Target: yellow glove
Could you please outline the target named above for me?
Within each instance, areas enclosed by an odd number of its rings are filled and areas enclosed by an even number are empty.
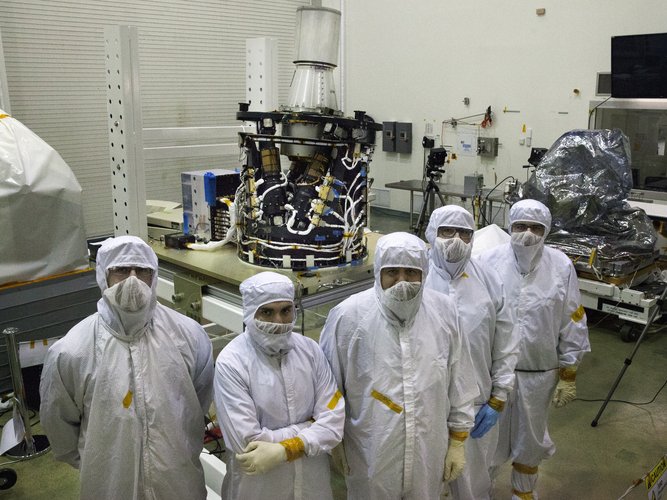
[[[450,431],[450,438],[447,453],[445,459],[445,464],[443,476],[443,481],[454,481],[463,471],[466,463],[465,454],[465,439],[468,433],[466,432],[461,433],[459,432],[453,434],[464,435],[463,440],[459,438],[453,437]]]
[[[555,390],[552,402],[556,407],[562,407],[571,401],[576,397],[576,383],[575,383],[577,367],[564,367],[559,369],[559,375],[560,379]]]

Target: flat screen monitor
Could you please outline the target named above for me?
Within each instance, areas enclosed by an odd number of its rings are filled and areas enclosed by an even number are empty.
[[[650,34],[619,36],[611,37],[611,96],[617,98],[667,98],[667,33]]]

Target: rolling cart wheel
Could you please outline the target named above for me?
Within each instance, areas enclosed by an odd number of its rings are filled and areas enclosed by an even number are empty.
[[[0,469],[0,490],[4,490],[8,489],[12,487],[16,484],[17,480],[17,474],[13,469],[9,468]]]
[[[626,323],[621,326],[620,331],[621,338],[623,342],[635,342],[639,338],[640,330],[634,325],[630,323]]]

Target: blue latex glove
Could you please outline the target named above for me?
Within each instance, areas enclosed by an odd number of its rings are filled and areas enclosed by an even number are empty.
[[[497,423],[500,413],[487,404],[484,404],[477,414],[475,418],[474,426],[470,434],[471,438],[481,438]]]

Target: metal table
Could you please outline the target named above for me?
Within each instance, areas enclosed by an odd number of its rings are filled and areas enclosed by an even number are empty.
[[[491,222],[493,215],[493,202],[505,203],[501,191],[495,191],[496,194],[489,195],[490,189],[483,188],[480,193],[473,191],[468,191],[461,185],[441,183],[435,182],[443,196],[449,196],[458,198],[465,202],[467,199],[480,194],[483,201],[482,205],[485,206],[486,220]],[[427,181],[420,179],[404,180],[384,184],[386,188],[405,190],[410,191],[410,227],[413,228],[414,200],[414,192],[423,192]],[[429,206],[429,213],[433,211],[433,200],[431,200],[431,206]]]
[[[383,235],[374,231],[366,233],[368,256],[362,263],[297,272],[287,269],[259,267],[240,260],[237,255],[237,246],[232,244],[211,252],[167,248],[159,241],[148,241],[160,260],[157,291],[159,299],[172,304],[174,308],[198,321],[207,320],[233,332],[241,333],[243,326],[243,318],[239,284],[245,279],[259,272],[271,270],[283,274],[294,282],[297,295],[297,305],[302,311],[301,331],[316,340],[329,308],[348,296],[374,286],[373,264],[376,241]]]

